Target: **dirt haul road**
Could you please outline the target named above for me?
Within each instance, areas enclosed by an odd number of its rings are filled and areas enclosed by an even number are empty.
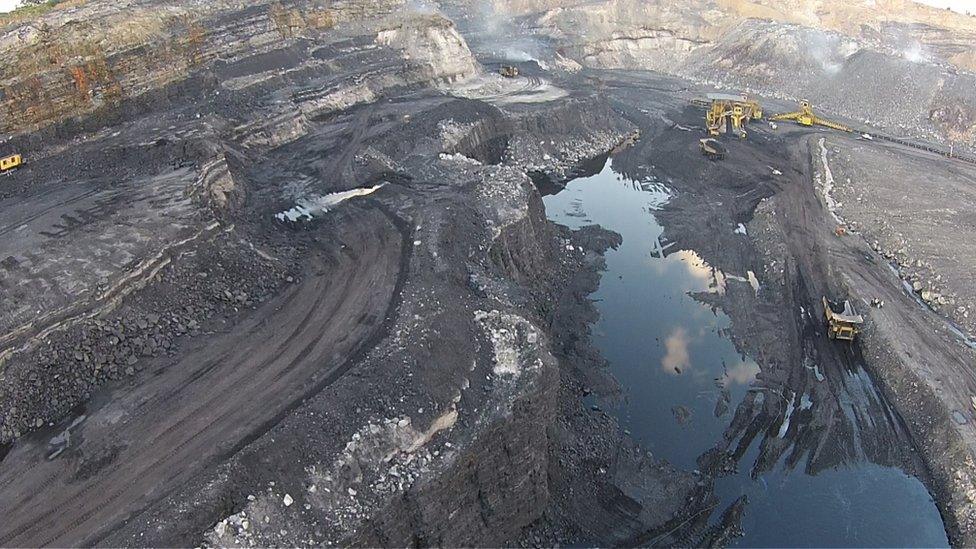
[[[973,518],[969,497],[976,438],[970,400],[976,392],[976,379],[970,366],[976,356],[945,319],[934,312],[909,291],[893,269],[856,231],[839,237],[834,230],[844,220],[834,217],[830,166],[826,162],[825,141],[842,150],[854,145],[854,139],[843,134],[787,129],[787,147],[792,166],[783,164],[773,200],[757,208],[755,220],[750,223],[750,234],[770,231],[776,236],[758,238],[765,254],[785,265],[788,310],[796,311],[795,325],[807,334],[799,347],[813,346],[811,355],[836,394],[844,394],[857,380],[852,374],[858,365],[865,364],[878,393],[871,400],[875,405],[855,411],[857,422],[848,426],[837,413],[844,409],[836,406],[834,417],[823,422],[822,440],[848,439],[830,452],[834,459],[860,460],[865,457],[874,462],[899,466],[923,480],[937,501],[951,542],[971,546]],[[864,332],[853,346],[827,340],[820,296],[849,297],[866,319]],[[881,308],[870,307],[872,299],[884,302]],[[818,444],[814,455],[821,455],[822,443]],[[939,168],[952,171],[950,163]],[[901,154],[920,154],[905,150]]]
[[[854,145],[847,136],[832,136],[827,140],[820,136],[810,136],[798,146],[798,154],[810,159],[805,186],[791,193],[797,198],[787,202],[795,215],[805,211],[817,212],[805,225],[806,237],[793,243],[795,247],[813,245],[823,250],[820,255],[830,267],[830,278],[848,289],[868,319],[865,333],[861,336],[860,350],[891,399],[896,402],[915,446],[927,464],[929,485],[938,500],[950,537],[956,544],[973,545],[973,511],[970,494],[974,476],[973,457],[976,452],[976,424],[973,420],[972,399],[976,392],[976,374],[971,367],[976,361],[976,353],[950,324],[948,319],[930,309],[908,288],[885,259],[874,252],[859,234],[841,238],[835,236],[832,228],[837,221],[831,211],[832,176],[827,156],[827,142],[843,149]],[[905,157],[935,156],[896,146]],[[945,160],[933,169],[950,172],[957,167]],[[876,299],[885,303],[882,308],[870,308],[869,302]],[[879,151],[892,145],[878,144]],[[791,211],[781,212],[789,217]]]
[[[147,369],[141,382],[116,390],[108,401],[85,412],[68,432],[70,445],[58,454],[48,440],[61,433],[39,433],[34,443],[18,445],[5,459],[0,479],[1,546],[70,546],[97,542],[105,533],[176,486],[258,436],[302,398],[331,382],[381,332],[395,294],[403,246],[400,232],[381,212],[374,210],[351,214],[340,226],[342,238],[315,245],[305,276],[277,299],[256,310],[231,331],[195,343],[175,364]]]

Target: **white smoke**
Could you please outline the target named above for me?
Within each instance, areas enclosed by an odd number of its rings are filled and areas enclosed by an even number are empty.
[[[408,0],[406,4],[406,10],[423,14],[433,14],[439,12],[439,7],[434,0]]]
[[[527,30],[520,28],[518,22],[508,15],[497,10],[493,2],[477,2],[473,18],[480,37],[482,49],[486,49],[493,55],[499,59],[516,63],[534,61],[544,69],[548,68],[542,59],[551,57],[545,53],[549,50],[544,43],[536,38],[531,36]]]
[[[907,60],[914,63],[923,63],[927,62],[931,59],[923,45],[917,42],[914,42],[902,52],[902,56]]]
[[[847,56],[847,49],[839,36],[815,30],[810,30],[803,39],[805,43],[808,56],[817,63],[825,74],[833,76],[839,73]]]
[[[19,7],[23,4],[23,0],[0,0],[0,13],[5,13],[13,11]]]

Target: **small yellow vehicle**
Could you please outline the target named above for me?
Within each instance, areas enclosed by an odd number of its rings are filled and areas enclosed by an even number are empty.
[[[6,173],[19,167],[23,164],[22,156],[19,154],[16,154],[1,158],[0,159],[0,173]]]
[[[863,321],[863,317],[856,312],[852,304],[846,300],[842,303],[830,301],[826,297],[822,297],[828,329],[828,337],[831,339],[836,339],[848,341],[853,341],[856,335],[860,332]]]

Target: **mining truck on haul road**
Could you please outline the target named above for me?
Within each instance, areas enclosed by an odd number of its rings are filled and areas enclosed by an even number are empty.
[[[850,301],[846,300],[842,302],[835,302],[823,297],[823,302],[827,324],[829,338],[847,341],[853,341],[859,332],[864,321],[862,316],[857,313]]]
[[[699,144],[702,154],[708,158],[714,160],[720,160],[724,159],[726,152],[725,147],[718,140],[710,138],[703,138],[705,139],[700,139]]]

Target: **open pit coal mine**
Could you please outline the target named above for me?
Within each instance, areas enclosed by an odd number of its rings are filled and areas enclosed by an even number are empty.
[[[30,3],[0,15],[0,503],[0,547],[617,546],[976,546],[976,17],[899,0],[732,0],[67,0]],[[721,107],[729,131],[708,142],[706,112],[722,101],[753,101],[740,138]]]

